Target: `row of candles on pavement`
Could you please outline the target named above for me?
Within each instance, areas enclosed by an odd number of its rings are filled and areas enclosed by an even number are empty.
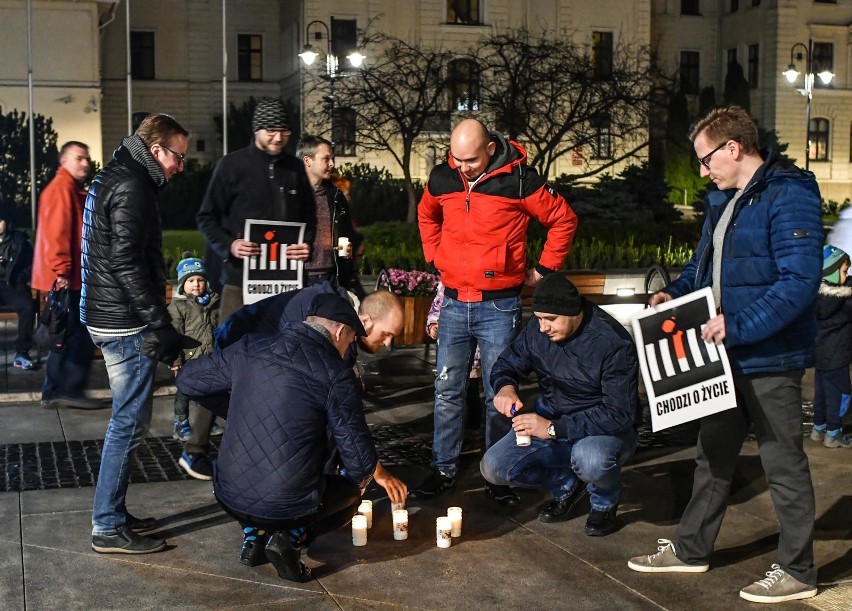
[[[438,548],[450,548],[452,537],[460,537],[462,529],[462,509],[458,507],[449,507],[446,516],[438,517],[436,521],[436,543]],[[367,542],[367,530],[372,528],[372,500],[363,500],[358,508],[358,514],[352,517],[352,540],[354,546],[364,546]],[[408,511],[402,507],[402,504],[394,504],[392,512],[393,528],[393,539],[398,540],[406,540],[408,536]]]

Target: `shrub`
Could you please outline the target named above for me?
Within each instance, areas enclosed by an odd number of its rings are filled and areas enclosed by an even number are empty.
[[[158,196],[163,227],[173,229],[188,229],[196,227],[195,214],[199,209],[212,174],[213,165],[202,163],[194,159],[187,159],[184,171],[175,175],[169,182],[169,186]]]
[[[351,182],[349,201],[354,221],[360,226],[370,225],[379,222],[406,221],[408,199],[402,179],[394,178],[387,169],[380,169],[365,163],[347,164],[341,168],[341,175]],[[416,195],[418,199],[422,194],[423,186],[415,182]]]

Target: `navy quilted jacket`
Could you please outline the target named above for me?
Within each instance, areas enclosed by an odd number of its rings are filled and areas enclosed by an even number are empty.
[[[345,365],[331,342],[305,323],[292,323],[277,335],[259,338],[248,336],[220,352],[187,362],[177,376],[177,388],[191,398],[231,391],[231,399],[227,427],[221,443],[214,481],[215,494],[228,507],[251,516],[271,520],[298,518],[316,512],[322,496],[323,468],[327,444],[327,428],[337,447],[346,477],[361,487],[368,482],[377,464],[377,452],[365,420],[359,389],[353,370]]]
[[[772,150],[738,201],[724,239],[721,277],[721,298],[726,328],[725,344],[734,374],[790,371],[813,366],[816,331],[815,303],[822,275],[822,249],[823,237],[819,189],[812,173],[803,171],[780,160]],[[713,232],[725,207],[734,194],[734,190],[710,192],[707,199],[707,216],[698,247],[680,277],[663,290],[674,298],[712,284]]]

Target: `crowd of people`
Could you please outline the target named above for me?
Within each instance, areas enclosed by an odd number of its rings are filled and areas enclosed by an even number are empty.
[[[49,355],[42,402],[91,408],[82,388],[95,345],[103,352],[112,391],[112,414],[105,436],[92,516],[92,548],[99,553],[144,554],[166,549],[165,539],[140,534],[157,526],[156,518],[132,516],[126,502],[131,455],[151,425],[154,370],[161,361],[176,371],[174,435],[184,443],[179,465],[192,477],[211,481],[216,499],[243,531],[239,561],[250,567],[271,562],[284,580],[303,581],[312,578],[300,551],[316,537],[349,523],[369,482],[375,481],[394,503],[435,498],[455,487],[466,428],[484,435],[479,469],[488,495],[499,505],[522,504],[517,488],[542,489],[552,497],[538,509],[541,522],[565,522],[588,504],[585,534],[600,537],[617,531],[622,468],[636,450],[642,415],[638,389],[639,359],[633,340],[616,320],[581,296],[561,270],[579,221],[570,206],[528,163],[525,148],[473,119],[462,120],[452,131],[447,160],[432,170],[417,212],[425,259],[439,271],[442,285],[427,331],[437,340],[432,471],[411,489],[383,467],[366,423],[356,354],[389,346],[403,331],[403,309],[397,296],[382,291],[364,295],[350,254],[361,244],[344,194],[331,182],[333,143],[318,136],[303,135],[295,157],[284,150],[291,134],[284,107],[276,100],[261,100],[254,113],[252,142],[218,162],[196,219],[223,273],[211,279],[204,261],[188,254],[177,264],[177,291],[168,308],[157,195],[183,167],[190,133],[169,114],[150,115],[121,144],[85,194],[80,187],[89,167],[88,148],[78,141],[63,145],[57,177],[42,193],[32,286],[46,292],[55,285],[72,291],[71,348]],[[754,430],[779,526],[778,560],[765,576],[739,591],[750,602],[779,602],[815,596],[814,493],[801,428],[803,370],[816,366],[814,438],[829,447],[852,447],[841,426],[850,396],[849,365],[852,360],[852,293],[847,252],[823,243],[819,189],[812,175],[758,146],[756,124],[742,108],[714,108],[689,133],[702,175],[713,182],[700,243],[680,276],[650,299],[650,307],[710,286],[719,311],[703,325],[703,341],[725,345],[733,374],[738,406],[701,419],[693,493],[672,539],[660,537],[656,552],[630,559],[629,568],[645,573],[707,571],[725,511],[740,449],[750,428]],[[243,304],[242,264],[261,249],[242,234],[246,218],[305,223],[305,242],[286,247],[286,258],[305,262],[305,288]],[[11,296],[18,244],[4,217],[0,219],[0,264]],[[533,218],[549,229],[535,264],[527,268],[527,226]],[[208,452],[218,416],[227,420],[215,467]],[[532,318],[522,326],[521,291],[533,286]],[[18,337],[16,366],[27,366],[30,337]],[[521,384],[533,372],[539,383],[534,399],[522,399]],[[479,374],[484,387],[484,410],[479,409]],[[222,280],[221,295],[212,290],[210,280]]]

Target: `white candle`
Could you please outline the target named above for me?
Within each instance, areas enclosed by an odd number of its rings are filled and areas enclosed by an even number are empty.
[[[367,517],[359,514],[352,517],[352,540],[354,546],[364,546],[367,542]]]
[[[450,507],[447,511],[447,516],[451,521],[451,537],[460,537],[462,530],[462,507]]]
[[[392,512],[393,528],[393,538],[396,540],[406,540],[408,537],[408,511],[404,509],[397,509]]]
[[[531,436],[527,435],[521,435],[516,433],[516,442],[517,446],[525,447],[531,445]]]
[[[373,514],[372,507],[372,501],[368,500],[362,500],[358,508],[358,514],[365,515],[367,522],[367,529],[372,528],[372,518]]]
[[[448,548],[451,546],[452,528],[452,523],[449,517],[443,516],[436,519],[436,540],[438,548]]]
[[[339,237],[338,242],[338,249],[340,258],[341,257],[347,258],[351,255],[347,251],[350,245],[350,241],[348,237]]]

